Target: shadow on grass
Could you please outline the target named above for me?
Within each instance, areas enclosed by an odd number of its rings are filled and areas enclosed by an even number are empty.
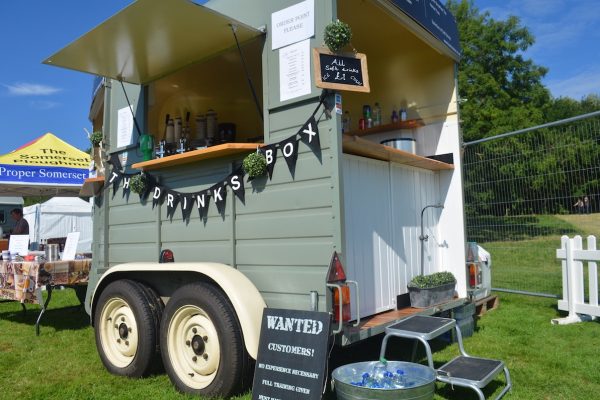
[[[579,232],[577,228],[568,222],[560,219],[552,215],[530,215],[508,216],[472,215],[467,215],[466,222],[469,240],[478,242],[503,241],[516,241],[534,239],[541,236],[545,236],[554,235],[558,236],[565,235],[573,235]]]
[[[82,305],[47,309],[40,322],[40,332],[46,327],[54,328],[56,331],[67,330],[77,330],[86,328],[90,325],[89,318]],[[0,320],[4,320],[21,324],[31,325],[32,330],[35,330],[35,324],[41,310],[39,306],[28,304],[26,313],[23,313],[22,309],[11,311],[0,312]]]

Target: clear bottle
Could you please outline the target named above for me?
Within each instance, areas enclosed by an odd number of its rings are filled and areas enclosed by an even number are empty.
[[[167,143],[174,143],[174,123],[173,119],[169,119],[167,123],[166,131],[165,140]]]
[[[399,369],[397,369],[395,374],[393,374],[393,383],[395,388],[402,388],[406,387],[406,378],[403,370]]]
[[[391,118],[391,122],[394,124],[398,122],[399,120],[398,112],[397,111],[395,106],[392,111]]]
[[[373,110],[373,117],[372,115],[373,122],[373,126],[380,126],[382,118],[381,119],[382,111],[382,110],[379,103],[377,102],[376,101]]]
[[[406,121],[407,119],[407,113],[405,109],[403,107],[400,111],[400,120],[402,121]]]
[[[369,387],[379,388],[383,388],[385,386],[386,380],[389,380],[389,372],[387,368],[387,362],[380,360],[374,365],[370,375],[371,379]]]
[[[343,133],[347,133],[351,131],[351,119],[349,111],[345,111],[342,121],[342,131]]]
[[[182,136],[182,118],[180,117],[176,117],[174,123],[174,142],[178,143]]]

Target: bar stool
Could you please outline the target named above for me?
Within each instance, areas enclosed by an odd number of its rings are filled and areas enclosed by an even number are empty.
[[[428,341],[433,339],[450,330],[455,328],[460,354],[462,355],[456,357],[436,370],[438,381],[464,387],[470,388],[478,394],[480,400],[486,400],[481,389],[488,385],[500,372],[504,371],[506,385],[502,391],[494,400],[500,399],[511,389],[512,385],[508,369],[502,361],[498,360],[474,357],[470,356],[465,352],[462,341],[462,334],[454,319],[415,315],[386,328],[379,358],[384,358],[389,337],[398,337],[414,339],[420,342],[424,345],[429,366],[434,369],[431,349]],[[413,356],[416,346],[413,350]]]

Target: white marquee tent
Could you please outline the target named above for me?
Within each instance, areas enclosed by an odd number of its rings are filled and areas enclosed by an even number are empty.
[[[55,197],[43,203],[25,207],[23,210],[24,218],[28,221],[30,230],[30,241],[32,244],[39,243],[41,239],[61,237],[66,237],[68,233],[78,231],[80,235],[77,252],[91,252],[92,234],[92,204],[75,197]]]

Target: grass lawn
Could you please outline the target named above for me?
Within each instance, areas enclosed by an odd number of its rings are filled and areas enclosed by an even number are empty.
[[[36,338],[34,326],[39,307],[30,305],[26,316],[22,316],[20,304],[12,302],[0,302],[0,389],[0,399],[183,399],[192,397],[181,395],[174,390],[165,374],[145,379],[135,380],[110,375],[103,367],[96,352],[93,330],[88,324],[88,317],[78,303],[73,290],[54,291],[50,308],[42,322],[41,335]],[[521,399],[596,399],[600,390],[600,368],[596,367],[600,355],[600,323],[592,322],[563,326],[550,325],[550,319],[563,315],[556,310],[556,300],[545,298],[533,298],[519,295],[501,294],[500,308],[487,313],[479,320],[475,336],[465,339],[466,350],[472,355],[502,359],[509,367],[514,385],[513,392],[506,398]],[[337,354],[332,362],[336,364],[377,358],[381,337]],[[439,384],[435,399],[476,400],[474,392]],[[437,367],[458,354],[457,346],[434,342],[434,357]],[[411,342],[396,339],[389,344],[389,351],[406,354],[411,347]],[[492,384],[486,394],[499,393],[501,386]],[[247,394],[239,399],[250,400],[251,396]]]
[[[600,236],[600,214],[566,215],[547,215],[535,217],[535,226],[539,229],[549,232],[549,234],[511,241],[493,241],[480,243],[492,256],[492,283],[493,287],[519,290],[557,295],[562,295],[562,273],[560,261],[556,257],[556,249],[560,247],[560,239],[561,235],[575,236],[580,234],[584,240],[589,235]]]

